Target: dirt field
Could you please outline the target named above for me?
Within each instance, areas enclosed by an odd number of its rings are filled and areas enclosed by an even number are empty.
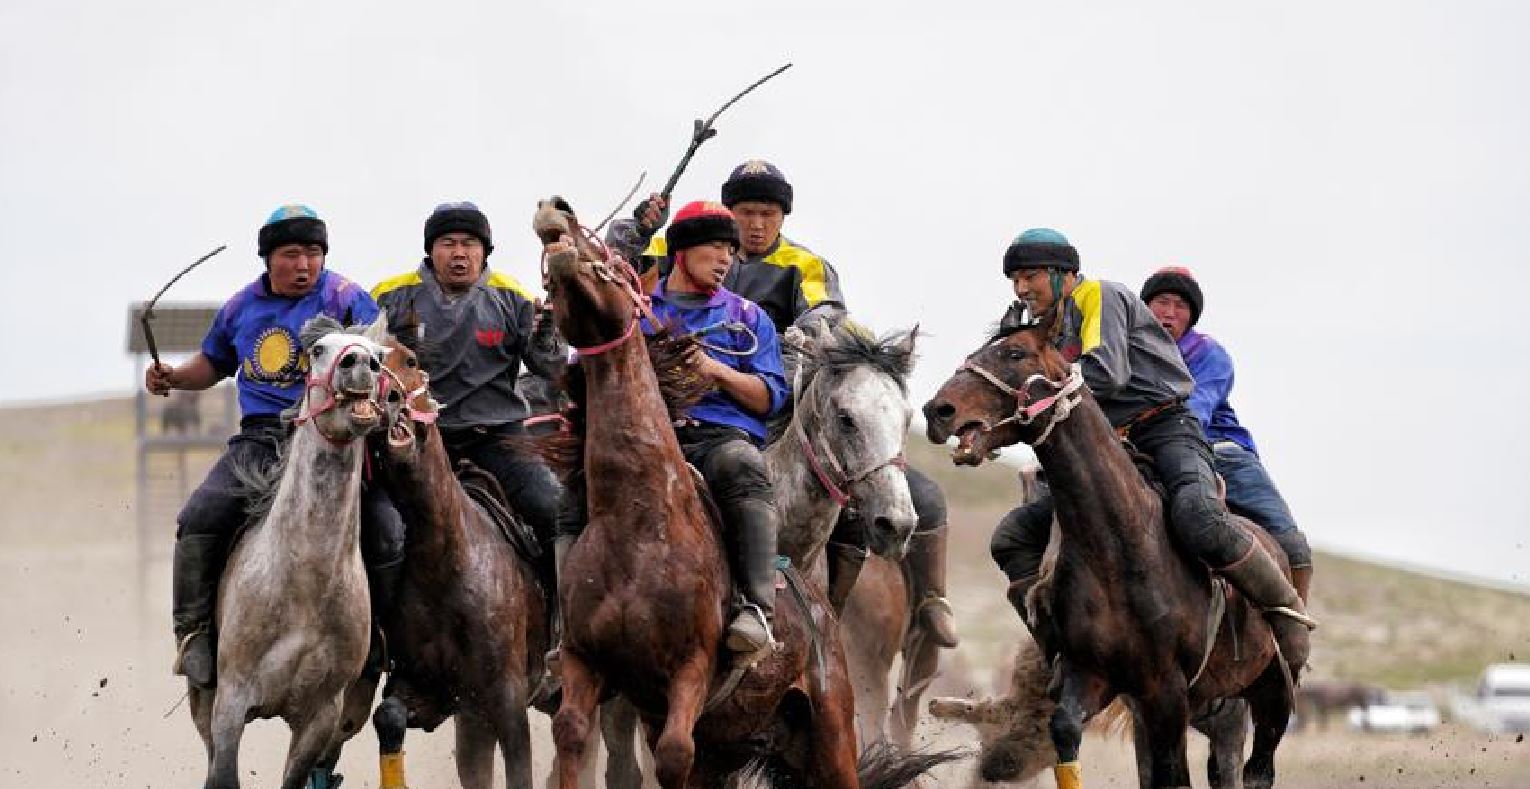
[[[183,688],[167,672],[172,652],[168,627],[168,565],[160,559],[150,565],[144,597],[140,601],[132,483],[131,412],[123,400],[74,406],[0,411],[0,682],[0,787],[165,787],[198,785],[203,778],[203,754],[184,708],[175,708]],[[1530,787],[1530,742],[1489,737],[1449,727],[1429,737],[1376,737],[1339,731],[1291,736],[1280,752],[1281,787]],[[1000,592],[1000,578],[986,557],[986,540],[998,504],[978,494],[954,501],[953,598],[966,643],[952,664],[946,692],[991,687],[990,670],[1020,631]],[[456,787],[449,729],[429,735],[413,732],[407,751],[413,789]],[[245,741],[242,767],[247,786],[274,786],[285,744],[285,729],[278,723],[255,723]],[[1084,761],[1090,786],[1135,786],[1130,751],[1123,743],[1087,740]],[[376,786],[375,741],[369,730],[353,741],[341,765],[349,787]],[[926,725],[922,738],[945,747],[972,745],[970,730]],[[552,762],[546,719],[534,713],[536,770],[543,776]],[[967,786],[970,762],[943,771],[938,786]],[[1204,760],[1204,741],[1192,737],[1192,760]],[[168,520],[159,538],[172,539]],[[1504,627],[1524,627],[1523,618]]]

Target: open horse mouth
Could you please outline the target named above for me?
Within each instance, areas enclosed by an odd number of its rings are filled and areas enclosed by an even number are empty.
[[[374,402],[369,398],[356,400],[349,405],[349,414],[353,422],[362,426],[374,426],[381,420],[381,413]]]
[[[952,452],[953,463],[960,465],[978,466],[987,459],[988,449],[984,446],[987,433],[987,426],[978,421],[970,421],[962,425],[955,433],[959,443]]]
[[[388,442],[390,446],[397,448],[404,448],[412,445],[414,437],[412,428],[410,424],[411,419],[408,413],[401,411],[393,420],[388,432]]]

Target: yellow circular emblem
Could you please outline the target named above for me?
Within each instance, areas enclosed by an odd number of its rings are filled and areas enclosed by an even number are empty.
[[[266,379],[275,379],[285,375],[296,361],[296,345],[288,332],[283,327],[272,327],[264,332],[256,341],[252,358],[257,376]]]

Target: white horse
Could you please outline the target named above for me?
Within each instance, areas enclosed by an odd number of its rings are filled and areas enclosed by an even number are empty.
[[[383,407],[376,396],[387,324],[381,315],[363,334],[322,315],[307,322],[299,336],[310,366],[292,437],[279,466],[263,478],[270,486],[260,501],[265,514],[244,534],[232,552],[221,580],[216,616],[218,685],[212,690],[190,690],[192,715],[209,753],[208,789],[238,788],[238,752],[245,725],[252,719],[282,717],[292,732],[281,788],[301,789],[338,736],[344,693],[361,676],[369,644],[369,594],[359,548],[361,474],[365,449],[362,437],[383,423]],[[315,783],[328,782],[328,769],[320,769]],[[258,484],[263,475],[244,474]]]

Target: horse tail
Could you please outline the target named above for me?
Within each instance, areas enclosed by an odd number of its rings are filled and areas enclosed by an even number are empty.
[[[1095,715],[1091,723],[1094,729],[1107,737],[1123,739],[1130,736],[1133,731],[1134,719],[1132,711],[1126,700],[1119,696],[1104,709]]]
[[[864,789],[890,789],[912,785],[914,781],[935,767],[966,758],[969,754],[964,749],[904,751],[896,745],[885,741],[879,741],[863,749],[857,764],[857,770],[860,786]]]

